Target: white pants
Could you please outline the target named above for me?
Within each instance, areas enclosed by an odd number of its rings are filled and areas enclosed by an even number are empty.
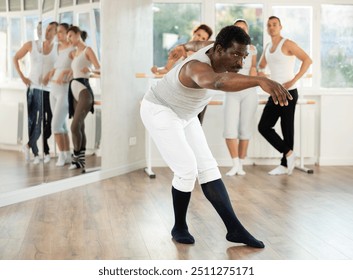
[[[255,118],[258,105],[258,96],[255,88],[251,88],[243,91],[233,93],[229,92],[225,93],[224,112],[224,128],[223,137],[227,139],[232,139],[249,140],[254,132],[256,125],[256,118]]]
[[[61,85],[54,83],[51,84],[50,99],[50,104],[53,116],[52,121],[52,131],[56,134],[67,134],[68,132],[67,124],[68,110],[68,83],[66,83]]]
[[[190,192],[193,190],[197,176],[200,184],[206,183],[221,178],[217,163],[212,154],[208,146],[204,133],[197,116],[187,121],[180,118],[169,108],[164,106],[155,104],[143,99],[141,106],[141,118],[152,139],[153,139],[163,158],[174,173],[174,177],[172,183],[173,187],[184,192]]]

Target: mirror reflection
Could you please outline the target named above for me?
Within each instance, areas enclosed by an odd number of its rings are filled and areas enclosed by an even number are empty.
[[[33,0],[18,1],[14,0],[0,0],[0,124],[1,128],[0,141],[0,194],[82,174],[84,169],[88,172],[98,170],[100,166],[101,113],[100,102],[101,98],[99,65],[100,51],[100,1],[89,0],[75,1]],[[68,119],[68,93],[69,83],[73,76],[71,64],[77,54],[78,44],[83,52],[87,63],[75,72],[74,78],[84,79],[84,88],[80,88],[84,96],[92,97],[89,102],[94,102],[94,114],[78,106],[80,93],[73,100],[73,106],[79,108],[82,117],[75,121],[75,117]],[[79,34],[79,44],[68,41],[68,29],[71,25],[75,26],[83,33],[88,36],[84,41]],[[84,148],[84,166],[73,166],[74,140],[80,143],[81,159]],[[71,133],[72,122],[79,133]],[[86,90],[88,85],[91,90]]]

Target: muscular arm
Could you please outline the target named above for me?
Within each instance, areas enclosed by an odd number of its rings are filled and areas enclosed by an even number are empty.
[[[24,75],[20,68],[19,61],[29,52],[31,52],[32,48],[32,42],[28,41],[30,42],[25,43],[16,53],[13,59],[14,64],[15,68],[23,82],[26,86],[30,86],[30,80],[26,77]]]
[[[265,91],[270,94],[274,102],[283,106],[288,104],[287,99],[292,99],[292,98],[289,92],[278,83],[264,77],[247,76],[231,72],[217,73],[208,64],[193,60],[184,65],[179,75],[179,80],[184,86],[192,88],[204,88],[229,92],[235,92],[252,87],[259,86]]]
[[[286,40],[283,47],[287,53],[287,54],[296,56],[302,63],[300,68],[298,72],[292,80],[284,84],[285,88],[289,88],[297,82],[306,72],[309,68],[312,63],[312,60],[305,51],[298,46],[295,42],[288,40]]]
[[[265,53],[267,46],[268,48],[268,43],[265,47],[261,56],[260,59],[258,66],[258,76],[266,77],[264,76],[266,76],[265,71],[266,65],[267,67],[267,62],[265,57]]]

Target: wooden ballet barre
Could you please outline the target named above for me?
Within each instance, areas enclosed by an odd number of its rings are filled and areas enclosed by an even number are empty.
[[[303,99],[298,99],[297,104],[302,105],[308,104],[309,105],[316,104],[316,101],[315,100]],[[263,105],[267,103],[267,99],[265,100],[259,100],[258,104],[259,103],[261,105]]]
[[[165,75],[163,74],[153,74],[139,73],[135,73],[135,77],[138,78],[161,78]]]

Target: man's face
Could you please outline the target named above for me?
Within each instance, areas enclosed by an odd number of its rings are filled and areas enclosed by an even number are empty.
[[[248,56],[248,46],[246,45],[239,44],[235,42],[233,42],[232,46],[229,48],[220,50],[220,54],[219,58],[221,63],[225,69],[224,70],[229,72],[233,72],[237,73],[240,69],[242,69],[244,59]]]
[[[55,24],[51,24],[50,26],[49,24],[46,30],[46,35],[45,33],[46,40],[51,41],[53,40],[56,34],[56,26]]]
[[[280,35],[280,30],[281,32],[282,27],[278,19],[269,19],[267,23],[267,29],[268,33],[271,37],[273,36]]]

